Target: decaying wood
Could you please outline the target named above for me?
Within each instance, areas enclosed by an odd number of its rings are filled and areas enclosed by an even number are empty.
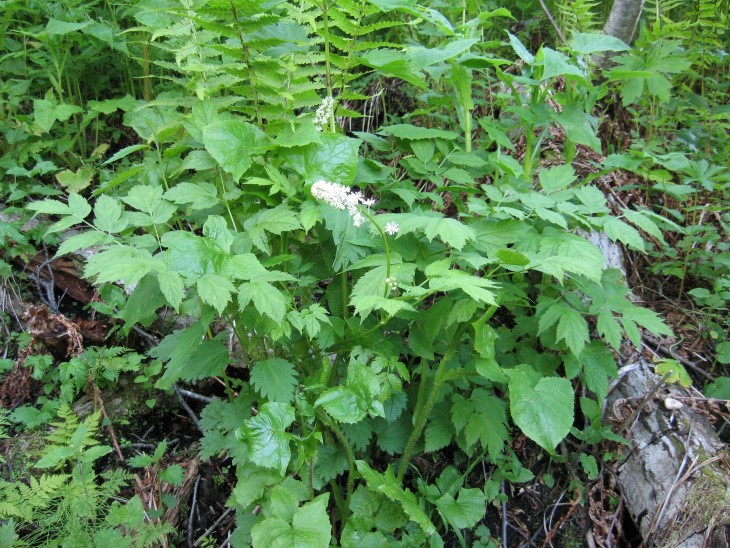
[[[720,441],[706,413],[697,411],[708,401],[695,391],[663,383],[662,378],[653,372],[647,363],[640,361],[622,368],[620,379],[609,395],[606,409],[607,419],[620,426],[629,443],[617,468],[617,477],[626,506],[644,539],[644,546],[668,548],[728,547],[726,532],[730,530],[730,461],[727,446]]]

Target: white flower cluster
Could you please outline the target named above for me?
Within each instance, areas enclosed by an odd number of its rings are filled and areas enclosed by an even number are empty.
[[[331,117],[334,113],[335,101],[330,95],[323,100],[323,102],[317,110],[314,117],[314,124],[317,130],[321,132],[323,128],[327,126]]]
[[[398,224],[394,222],[388,222],[385,227],[384,230],[386,233],[392,236],[398,233],[400,229]]]
[[[396,279],[397,278],[390,277],[386,277],[385,282],[391,292],[396,292],[398,288],[398,283]]]
[[[343,210],[347,209],[355,227],[359,227],[366,219],[356,207],[360,204],[370,207],[376,202],[373,198],[365,199],[362,193],[358,191],[353,191],[347,187],[339,184],[327,182],[328,181],[320,180],[313,184],[311,188],[312,196],[325,202],[339,210]]]

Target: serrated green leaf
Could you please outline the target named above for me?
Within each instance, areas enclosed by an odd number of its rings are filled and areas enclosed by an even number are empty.
[[[597,320],[597,330],[615,350],[619,350],[621,345],[623,332],[619,323],[614,316],[613,313],[607,310],[603,310],[598,313]]]
[[[250,376],[250,381],[261,395],[271,401],[281,403],[290,403],[293,399],[295,390],[297,383],[297,374],[293,365],[284,359],[278,358],[274,358],[257,362],[251,371]]]
[[[451,443],[455,432],[450,418],[448,402],[444,402],[440,405],[437,405],[430,417],[424,432],[424,451],[429,452],[439,451]]]
[[[578,77],[584,80],[585,76],[579,68],[569,62],[569,58],[565,55],[550,48],[546,47],[542,47],[535,58],[536,60],[535,64],[539,64],[543,65],[543,71],[540,80],[543,81],[558,76],[569,75]]]
[[[218,205],[219,201],[217,189],[213,184],[205,182],[192,183],[186,182],[182,182],[169,189],[164,195],[164,199],[177,204],[191,204],[192,209],[206,209]]]
[[[280,517],[269,517],[255,524],[251,530],[253,548],[325,547],[330,545],[332,527],[327,512],[327,505],[329,494],[324,494],[298,508],[294,513],[291,525]]]
[[[244,224],[244,228],[254,244],[258,248],[266,253],[270,253],[268,242],[265,234],[266,232],[279,235],[284,232],[298,230],[302,228],[296,213],[291,210],[285,205],[280,205],[271,209],[264,209],[249,217]]]
[[[215,122],[203,128],[203,141],[206,149],[226,172],[231,174],[236,182],[239,182],[244,173],[251,167],[256,150],[258,129],[251,124],[240,121],[229,120]]]
[[[226,306],[231,300],[231,294],[235,291],[235,287],[228,278],[215,274],[207,274],[198,279],[196,284],[199,295],[203,302],[212,306],[217,310],[219,314],[222,314]]]
[[[178,464],[174,464],[169,466],[160,473],[160,479],[174,486],[178,486],[182,485],[185,476],[184,469]]]
[[[579,359],[582,365],[585,381],[588,388],[595,393],[599,401],[603,401],[608,392],[609,382],[609,378],[617,378],[618,372],[617,364],[613,354],[603,342],[599,341],[592,341],[584,349]]]
[[[313,202],[307,201],[302,204],[301,207],[299,217],[302,227],[305,231],[309,231],[315,225],[323,220],[319,207],[319,205]]]
[[[331,445],[321,445],[318,449],[316,462],[314,472],[318,476],[324,481],[328,481],[338,476],[348,469],[348,464],[347,455],[344,448]]]
[[[281,475],[285,475],[291,456],[290,441],[292,436],[285,431],[293,423],[295,418],[294,409],[290,404],[270,402],[260,406],[258,414],[247,421],[240,430],[240,434],[245,440],[248,446],[249,457],[253,463],[263,467],[277,469]]]
[[[283,321],[289,301],[281,292],[268,282],[256,281],[242,283],[238,289],[238,297],[239,307],[242,311],[252,300],[259,313],[267,316],[279,324]]]
[[[85,249],[102,244],[107,244],[112,243],[112,239],[103,233],[94,230],[90,230],[70,237],[64,240],[58,248],[55,256],[62,256],[76,251],[80,249]]]
[[[518,370],[510,370],[506,372],[510,378],[509,386],[511,415],[515,423],[527,436],[549,452],[553,452],[558,443],[568,434],[573,423],[574,411],[574,397],[572,385],[567,379],[552,377],[541,378],[535,385],[525,372]]]
[[[382,296],[371,295],[367,296],[353,296],[350,303],[355,307],[355,313],[365,318],[372,310],[384,310],[388,315],[393,316],[404,310],[412,311],[416,309],[409,303],[405,301],[388,298]]]
[[[604,267],[604,257],[600,250],[590,242],[578,236],[548,227],[540,241],[539,261],[533,267],[538,270],[562,279],[565,272],[584,276],[595,281],[600,281]]]
[[[491,458],[497,458],[501,453],[508,438],[506,410],[504,402],[485,389],[475,389],[468,400],[459,394],[453,396],[451,412],[452,421],[457,432],[463,431],[467,447],[469,451],[479,442],[487,451]]]
[[[162,272],[157,275],[159,286],[169,305],[177,311],[178,310],[184,296],[184,286],[182,278],[179,273],[167,271],[166,272]]]
[[[302,176],[307,183],[313,183],[320,179],[350,187],[354,183],[358,164],[358,152],[361,144],[360,140],[332,133],[322,133],[320,137],[321,142],[308,145],[302,148],[300,154],[293,153],[287,157],[297,172]]]
[[[528,65],[532,65],[535,61],[535,57],[530,53],[517,37],[506,31],[509,37],[510,44],[519,57]]]
[[[110,233],[118,233],[124,230],[127,226],[127,222],[121,218],[122,212],[122,207],[119,201],[107,195],[102,195],[96,201],[94,208],[94,224],[99,230]]]
[[[68,199],[69,213],[80,220],[84,219],[91,213],[92,209],[87,200],[81,195],[73,193],[69,195]]]
[[[213,312],[209,309],[205,309],[199,320],[189,327],[183,330],[177,330],[163,339],[160,344],[150,350],[150,356],[167,361],[165,374],[157,381],[155,387],[163,389],[170,389],[175,382],[180,379],[183,374],[183,370],[196,350],[201,344],[213,317]]]
[[[61,201],[49,199],[44,199],[46,200],[32,202],[26,205],[26,208],[39,214],[54,215],[67,215],[70,213],[69,206]]]
[[[621,319],[622,323],[628,321],[638,324],[656,335],[670,336],[674,334],[672,331],[661,318],[658,314],[649,309],[634,305],[628,301],[619,309],[622,315]]]
[[[603,223],[603,229],[608,237],[614,242],[618,241],[636,250],[641,251],[645,251],[645,244],[640,234],[636,229],[624,222],[612,216],[608,216]]]
[[[561,314],[557,326],[556,333],[558,341],[564,340],[572,353],[576,356],[580,356],[583,349],[590,339],[588,326],[587,322],[579,312],[571,307],[564,305],[561,309]]]
[[[92,256],[88,259],[84,272],[85,277],[94,277],[97,283],[108,282],[112,283],[123,280],[126,285],[133,285],[148,273],[155,267],[155,261],[151,254],[146,250],[124,245],[116,245]]]
[[[496,294],[486,288],[496,288],[495,283],[485,278],[473,276],[463,271],[453,270],[446,275],[429,279],[429,288],[433,290],[446,292],[448,291],[461,290],[478,302],[484,303],[492,305],[496,304]]]
[[[566,188],[577,180],[573,167],[569,164],[564,164],[548,169],[543,169],[538,173],[540,184],[544,191],[549,194]]]
[[[336,386],[325,391],[314,403],[315,408],[321,406],[337,421],[348,424],[354,424],[362,420],[369,414],[373,416],[384,416],[383,404],[377,399],[380,392],[380,384],[375,373],[366,366],[358,363],[351,363],[348,367],[347,377],[343,386]]]
[[[435,526],[420,507],[414,494],[409,490],[403,489],[390,468],[389,467],[383,475],[374,470],[364,461],[359,460],[355,462],[358,470],[365,480],[369,489],[375,491],[380,492],[387,496],[390,500],[400,504],[407,516],[421,527],[428,536],[433,535],[436,531]]]
[[[625,218],[648,234],[658,239],[660,242],[665,243],[662,231],[650,217],[643,212],[631,210],[627,208],[622,208],[621,210]]]

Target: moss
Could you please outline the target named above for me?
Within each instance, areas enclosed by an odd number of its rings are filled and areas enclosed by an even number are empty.
[[[715,466],[709,465],[700,469],[699,475],[695,476],[687,494],[684,511],[678,514],[683,517],[672,527],[665,546],[680,546],[687,534],[692,531],[702,531],[709,528],[712,532],[730,525],[730,495],[728,488],[727,477],[722,468]],[[723,461],[719,461],[721,467]]]

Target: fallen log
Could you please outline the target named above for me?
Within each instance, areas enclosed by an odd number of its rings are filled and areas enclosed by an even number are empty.
[[[642,359],[621,369],[619,380],[608,396],[606,414],[609,421],[620,425],[618,433],[627,438],[628,444],[616,468],[616,478],[621,489],[625,505],[643,538],[642,546],[669,548],[730,547],[730,455],[725,444],[719,439],[710,421],[713,413],[730,411],[730,402],[707,399],[695,390],[667,384]]]

